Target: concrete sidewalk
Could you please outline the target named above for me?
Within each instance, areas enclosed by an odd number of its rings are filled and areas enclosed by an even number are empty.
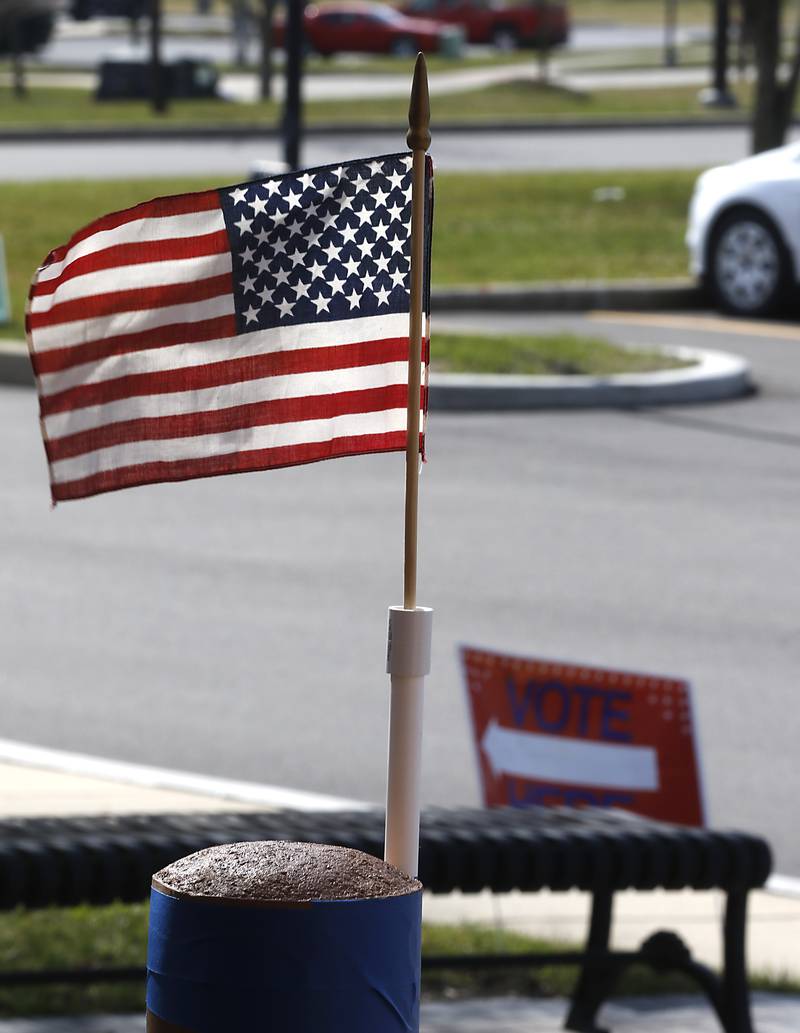
[[[561,1033],[566,1007],[564,999],[487,998],[483,999],[422,1004],[421,1033]],[[697,997],[657,997],[651,998],[621,999],[605,1007],[601,1013],[601,1022],[616,1033],[717,1033],[720,1028],[710,1008]],[[27,1019],[0,1021],[0,1033],[145,1033],[144,1017],[137,1015],[88,1016],[65,1019]],[[753,998],[756,1033],[796,1033],[800,1027],[800,997],[757,994]]]

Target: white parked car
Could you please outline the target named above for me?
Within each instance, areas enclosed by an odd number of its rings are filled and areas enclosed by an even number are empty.
[[[719,306],[737,314],[758,315],[772,312],[795,293],[800,285],[800,144],[795,143],[747,158],[729,165],[712,168],[698,178],[691,201],[686,241],[690,251],[690,269],[708,289]]]

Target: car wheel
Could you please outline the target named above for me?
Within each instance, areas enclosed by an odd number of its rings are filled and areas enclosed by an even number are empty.
[[[739,209],[722,218],[715,229],[710,243],[707,267],[707,281],[716,302],[726,311],[744,315],[763,315],[774,311],[785,298],[791,281],[792,262],[780,233],[770,219],[756,209]]]
[[[494,31],[492,37],[492,42],[496,49],[507,52],[517,49],[518,45],[518,34],[513,26],[498,26]]]
[[[390,50],[391,54],[397,57],[409,57],[416,56],[419,49],[414,39],[408,36],[402,36],[392,41]]]

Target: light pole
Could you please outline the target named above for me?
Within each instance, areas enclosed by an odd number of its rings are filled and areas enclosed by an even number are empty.
[[[292,170],[297,169],[300,164],[300,148],[302,129],[301,94],[301,81],[304,44],[304,28],[303,24],[304,0],[288,0],[288,9],[286,39],[286,95],[283,125],[284,139],[284,156],[287,167]]]

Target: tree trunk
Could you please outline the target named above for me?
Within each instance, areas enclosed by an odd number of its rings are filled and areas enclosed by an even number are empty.
[[[249,13],[246,0],[232,0],[231,6],[232,10],[232,32],[234,47],[234,63],[237,68],[247,68],[248,46],[250,38]]]
[[[161,0],[150,0],[150,54],[151,102],[152,110],[157,114],[164,114],[167,109],[167,93],[166,76],[161,54]]]
[[[743,31],[753,44],[757,78],[754,102],[752,128],[752,151],[756,153],[783,145],[792,118],[800,73],[800,33],[796,39],[789,75],[783,80],[780,74],[782,25],[782,0],[742,0],[743,18]]]
[[[9,24],[11,40],[12,72],[13,93],[19,100],[27,96],[27,90],[25,76],[25,65],[24,61],[21,19],[21,11],[12,11]]]
[[[272,64],[273,42],[273,20],[275,4],[275,0],[262,0],[262,13],[260,21],[261,31],[260,91],[262,100],[270,100],[272,91],[271,89],[273,68]]]
[[[678,63],[678,55],[676,39],[677,33],[677,0],[665,0],[664,17],[664,67],[676,67]]]
[[[783,144],[786,128],[783,110],[784,106],[779,78],[781,5],[779,0],[750,0],[748,13],[754,44],[757,79],[754,101],[752,132],[752,151],[756,153]]]

